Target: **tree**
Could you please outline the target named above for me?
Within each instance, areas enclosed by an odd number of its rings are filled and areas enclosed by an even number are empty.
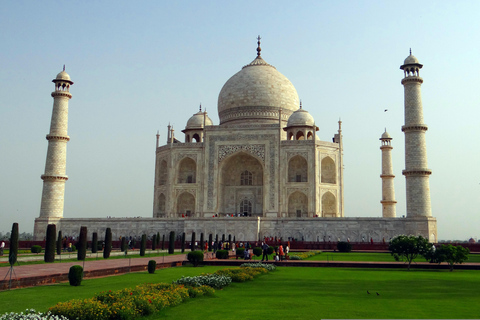
[[[107,228],[106,230],[105,237],[105,244],[103,253],[103,257],[106,259],[109,258],[112,247],[112,237],[111,228]]]
[[[195,251],[195,242],[196,236],[195,232],[192,232],[191,241],[191,251]]]
[[[468,260],[468,256],[470,252],[470,250],[461,246],[454,246],[450,244],[446,245],[442,245],[437,249],[435,250],[435,254],[439,263],[444,261],[448,263],[450,267],[450,271],[453,271],[455,264],[461,264],[467,260]]]
[[[98,236],[97,232],[93,232],[92,237],[92,253],[97,253],[98,249]]]
[[[145,256],[146,246],[146,235],[144,234],[142,234],[141,241],[140,252],[140,256]]]
[[[13,223],[10,238],[9,263],[12,267],[17,261],[18,251],[18,247],[19,243],[18,240],[19,234],[18,223]]]
[[[154,234],[152,240],[152,250],[156,250],[157,239],[156,236],[157,238],[156,234]]]
[[[185,232],[182,233],[182,237],[181,242],[182,240],[181,247],[181,252],[184,253],[185,251],[185,243],[186,237]]]
[[[46,235],[46,241],[44,257],[44,262],[49,263],[54,262],[55,258],[56,236],[56,225],[54,224],[50,224],[47,226]]]
[[[160,242],[160,236],[159,232],[157,232],[156,237],[156,248],[159,248]]]
[[[204,235],[205,234],[201,233],[200,238],[200,248],[199,248],[202,252],[204,249]]]
[[[429,252],[432,245],[427,241],[429,240],[420,236],[411,236],[401,235],[392,239],[389,244],[389,250],[396,261],[400,261],[400,260],[408,262],[408,270],[410,270],[411,262],[419,255],[423,256]]]
[[[170,233],[169,241],[169,245],[168,252],[169,254],[173,254],[174,252],[175,243],[174,245],[175,238],[175,233],[176,232],[172,231]]]
[[[78,249],[77,256],[77,260],[83,261],[86,257],[87,241],[87,227],[83,226],[81,226],[78,245],[77,251]]]
[[[213,236],[210,232],[208,239],[208,251],[212,251],[213,250],[212,246]]]
[[[126,249],[127,251],[127,242],[126,237],[122,237],[121,240],[121,252],[125,252]]]
[[[57,255],[61,255],[62,249],[62,232],[60,231],[59,230],[58,235],[56,246],[56,249]]]
[[[162,244],[161,249],[164,250],[165,250],[165,234],[163,234],[162,237]]]

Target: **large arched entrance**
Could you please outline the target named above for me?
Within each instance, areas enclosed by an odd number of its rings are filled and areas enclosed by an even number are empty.
[[[243,152],[241,152],[231,156],[224,161],[221,170],[220,180],[218,192],[220,196],[219,199],[219,214],[258,216],[263,216],[263,167],[259,160],[252,156]]]

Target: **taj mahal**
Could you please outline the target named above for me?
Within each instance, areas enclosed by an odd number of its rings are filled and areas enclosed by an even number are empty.
[[[44,239],[48,224],[55,224],[64,235],[78,235],[81,226],[87,226],[89,235],[96,231],[101,238],[108,226],[112,229],[113,237],[164,234],[174,230],[176,234],[232,234],[239,240],[255,241],[267,235],[309,241],[343,240],[360,241],[367,239],[378,241],[387,240],[399,234],[421,235],[433,242],[438,240],[436,220],[431,214],[429,179],[431,172],[427,164],[426,132],[428,128],[423,119],[420,70],[423,66],[411,53],[400,67],[404,76],[401,82],[404,88],[405,124],[401,127],[405,137],[405,168],[407,211],[397,217],[392,157],[392,139],[387,131],[380,133],[381,173],[382,193],[379,197],[383,217],[345,217],[344,204],[342,122],[338,121],[338,131],[333,133],[331,141],[322,141],[317,134],[318,129],[314,119],[300,101],[295,87],[284,75],[262,58],[259,36],[255,60],[244,66],[222,85],[218,98],[219,124],[214,124],[202,107],[186,121],[181,138],[169,124],[165,144],[161,143],[157,132],[153,209],[152,217],[122,218],[63,218],[66,171],[66,148],[68,140],[68,103],[72,96],[70,89],[74,83],[64,69],[54,80],[55,90],[51,94],[54,100],[45,167],[40,215],[35,220],[34,239]]]

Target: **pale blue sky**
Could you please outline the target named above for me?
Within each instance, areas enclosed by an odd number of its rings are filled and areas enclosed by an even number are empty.
[[[424,66],[420,74],[425,79],[422,87],[425,122],[429,126],[427,141],[433,215],[437,218],[439,239],[464,239],[480,237],[480,170],[479,166],[480,66],[480,1],[127,1],[84,1],[80,2],[36,1],[4,1],[0,6],[0,215],[2,219],[1,231],[10,231],[12,222],[19,222],[21,232],[33,232],[33,220],[39,215],[47,142],[44,138],[49,129],[52,105],[53,79],[64,64],[73,81],[69,112],[69,141],[67,149],[67,176],[64,217],[152,216],[155,134],[160,130],[162,144],[166,139],[166,126],[172,122],[179,138],[183,141],[182,129],[201,102],[216,125],[218,121],[216,103],[221,87],[230,77],[255,58],[257,34],[262,36],[262,57],[288,78],[295,86],[305,109],[311,113],[320,129],[319,137],[329,141],[337,129],[339,116],[343,122],[345,166],[345,216],[381,217],[381,159],[379,138],[386,127],[393,138],[394,169],[398,217],[405,213],[405,179],[400,172],[404,169],[403,104],[402,72],[399,68],[411,49]]]

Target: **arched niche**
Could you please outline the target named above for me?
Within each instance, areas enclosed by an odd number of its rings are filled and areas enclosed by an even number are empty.
[[[308,167],[307,162],[305,158],[299,155],[296,155],[289,160],[288,165],[288,182],[307,182],[308,180]]]
[[[307,217],[308,215],[308,197],[303,193],[299,191],[295,191],[289,196],[288,201],[288,216],[291,217]]]
[[[178,196],[177,201],[177,215],[180,217],[189,217],[194,215],[195,213],[195,198],[192,194],[187,192],[183,192]]]
[[[196,183],[196,162],[192,159],[188,157],[186,157],[180,161],[178,172],[178,183]]]
[[[322,159],[321,166],[321,183],[327,183],[336,184],[336,168],[335,163],[331,157],[324,157],[326,158]]]
[[[330,192],[326,192],[322,197],[322,216],[325,217],[336,217],[337,215],[337,206],[336,197]]]

